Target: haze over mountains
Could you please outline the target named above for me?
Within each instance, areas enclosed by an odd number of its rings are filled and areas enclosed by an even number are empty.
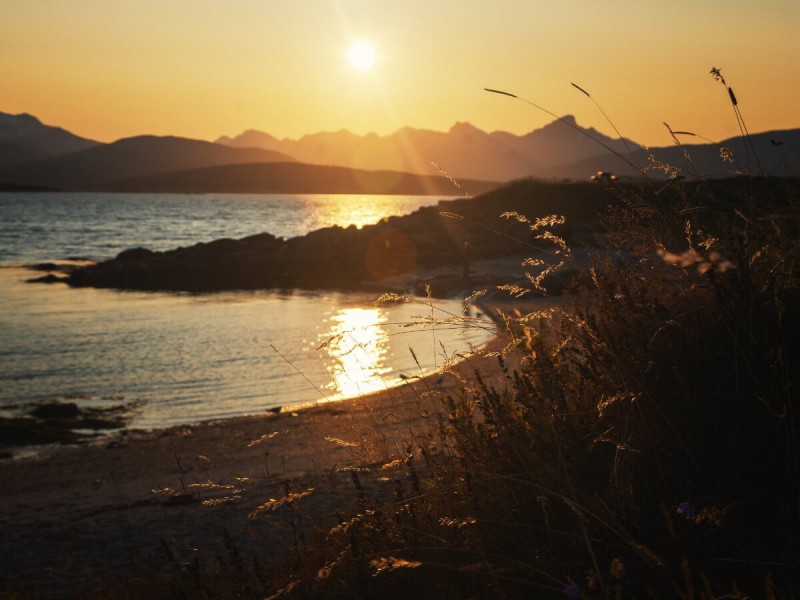
[[[14,167],[12,171],[0,170],[0,178],[27,185],[38,185],[63,189],[81,189],[119,180],[185,170],[229,164],[283,162],[294,162],[293,158],[278,152],[256,148],[232,148],[204,141],[173,137],[138,136],[43,160]]]
[[[234,138],[221,137],[216,142],[237,147],[259,147],[284,152],[303,162],[329,164],[362,169],[391,169],[423,174],[438,174],[434,162],[455,179],[470,178],[497,181],[504,181],[545,174],[552,169],[600,154],[604,150],[590,135],[617,152],[626,152],[625,142],[607,137],[591,128],[583,130],[572,115],[566,115],[563,119],[521,136],[505,132],[487,133],[467,123],[456,123],[447,133],[405,127],[388,136],[369,134],[361,136],[345,131],[307,135],[297,140],[279,140],[264,132],[249,130]],[[634,142],[627,141],[629,146],[638,147]]]
[[[104,144],[74,136],[61,129],[45,125],[29,115],[7,115],[0,113],[0,139],[12,139],[7,156],[0,156],[0,189],[36,189],[156,192],[339,193],[458,195],[458,191],[448,179],[439,174],[428,176],[383,170],[369,171],[309,164],[299,165],[293,157],[278,151],[251,147],[234,147],[205,141],[167,136],[138,136]],[[477,194],[498,187],[499,183],[470,181],[471,186]]]
[[[388,136],[370,134],[359,136],[346,131],[310,134],[296,140],[286,139],[280,140],[264,132],[249,130],[233,138],[223,136],[216,142],[237,147],[260,147],[284,152],[303,162],[337,165],[365,169],[393,169],[424,174],[438,173],[433,161],[455,179],[470,178],[494,181],[506,181],[528,177],[584,180],[601,170],[627,176],[642,176],[639,171],[614,154],[612,150],[641,168],[649,164],[650,153],[658,160],[681,168],[687,176],[718,177],[733,176],[737,170],[760,174],[755,155],[762,159],[764,173],[800,175],[800,129],[768,132],[751,136],[755,152],[740,138],[725,140],[720,143],[692,144],[698,137],[684,136],[685,147],[671,146],[647,149],[634,141],[610,138],[594,129],[581,127],[572,115],[567,115],[543,127],[520,136],[500,131],[487,133],[467,123],[457,123],[447,132],[403,128]],[[720,146],[732,149],[735,160],[731,163],[721,159]],[[666,176],[663,171],[652,169],[648,173],[650,177],[661,178]],[[685,158],[684,147],[689,151],[691,162]]]
[[[653,164],[649,158],[681,168],[681,174],[691,177],[726,177],[742,172],[800,176],[800,129],[754,134],[747,145],[741,137],[714,143],[646,149],[630,140],[613,139],[593,129],[582,128],[571,115],[522,136],[500,131],[487,133],[467,123],[457,123],[446,133],[405,127],[390,135],[358,135],[345,131],[311,134],[296,140],[278,138],[253,129],[233,138],[224,137],[212,142],[168,136],[138,136],[104,144],[40,122],[34,116],[0,114],[0,186],[11,189],[40,187],[60,190],[287,193],[378,193],[459,195],[458,191],[433,163],[459,182],[468,193],[477,194],[511,180],[527,177],[584,180],[601,169],[622,176],[641,177],[638,168]],[[666,178],[667,173],[651,168],[649,177]],[[732,151],[733,160],[722,159],[721,146]],[[699,139],[684,135],[686,141]]]
[[[359,194],[429,195],[450,196],[458,194],[459,190],[446,177],[385,170],[368,170],[294,162],[290,163],[273,162],[268,164],[233,164],[174,172],[113,182],[97,186],[103,191],[137,193],[249,193],[318,194],[336,193]],[[462,186],[477,195],[500,187],[500,183],[466,179],[461,181]]]
[[[689,178],[721,178],[733,176],[740,172],[757,175],[800,176],[800,128],[752,134],[748,142],[742,137],[729,138],[718,143],[673,145],[668,147],[645,149],[639,146],[632,154],[621,153],[626,160],[641,168],[647,168],[648,177],[664,178],[667,174],[649,159],[651,155],[660,163],[679,168],[680,174]],[[614,173],[620,176],[637,176],[640,172],[618,156],[607,153],[550,169],[546,176],[556,179],[580,179],[582,174],[604,171]],[[691,140],[692,136],[681,136],[686,140]]]

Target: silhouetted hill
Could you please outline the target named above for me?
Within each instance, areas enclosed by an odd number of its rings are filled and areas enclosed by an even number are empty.
[[[187,169],[233,164],[278,161],[285,162],[295,160],[285,154],[257,148],[234,148],[203,141],[174,137],[139,136],[120,140],[113,143],[13,168],[0,169],[0,181],[17,184],[47,186],[63,189],[81,189],[123,179],[128,179]]]
[[[458,195],[459,191],[450,180],[441,176],[426,176],[393,171],[370,171],[292,162],[288,163],[274,162],[267,163],[228,165],[174,172],[101,184],[91,188],[99,191],[145,193],[340,193],[367,194],[451,195]],[[462,186],[476,193],[482,193],[499,187],[499,183],[464,179]]]
[[[250,172],[248,182],[236,183],[223,171],[174,177],[179,172],[227,165],[301,161],[305,163],[339,166],[357,170],[400,172],[404,178],[410,174],[436,176],[441,174],[435,163],[473,195],[485,190],[487,181],[509,181],[526,177],[583,180],[601,170],[621,176],[639,177],[641,172],[602,147],[607,146],[641,168],[649,166],[648,177],[665,179],[668,175],[649,159],[675,167],[688,177],[726,177],[741,173],[800,176],[800,129],[760,133],[751,136],[755,151],[739,137],[721,142],[645,149],[634,142],[610,138],[593,129],[580,127],[571,114],[522,136],[500,131],[487,133],[467,123],[456,123],[447,133],[404,127],[387,136],[354,134],[345,130],[310,134],[296,140],[282,139],[251,129],[234,138],[222,137],[215,143],[176,137],[137,136],[105,144],[82,138],[60,128],[48,126],[29,114],[11,115],[0,112],[0,182],[11,188],[104,189],[110,185],[153,186],[157,181],[130,181],[162,174],[171,174],[157,182],[159,186],[176,187],[179,181],[211,189],[297,187],[301,182],[290,184],[291,173],[260,179]],[[337,188],[319,190],[332,193],[352,188],[335,178],[329,182]],[[420,188],[422,182],[409,178],[403,183],[404,189]],[[722,159],[721,147],[731,149],[734,161]],[[370,178],[371,188],[393,187]],[[303,183],[307,188],[320,189],[317,181]],[[698,140],[685,135],[681,141]]]
[[[0,142],[0,167],[9,167],[42,160],[48,158],[50,155],[35,148],[16,143],[6,142]]]
[[[553,167],[596,155],[603,148],[589,138],[590,134],[617,151],[624,151],[625,147],[622,141],[609,138],[593,129],[581,128],[572,116],[568,115],[563,118],[579,130],[574,129],[564,122],[558,121],[522,136],[504,132],[487,133],[467,123],[456,123],[447,133],[405,127],[387,136],[372,134],[361,136],[345,131],[311,134],[296,140],[280,140],[264,132],[249,130],[234,138],[222,137],[217,142],[234,146],[256,146],[288,153],[303,162],[344,166],[353,168],[398,170],[421,174],[437,174],[438,170],[430,163],[436,163],[454,178],[473,178],[496,181],[506,181],[539,174]]]
[[[754,133],[751,137],[753,148],[740,137],[730,138],[719,143],[693,144],[649,149],[649,153],[643,150],[635,152],[633,158],[626,153],[620,153],[633,163],[643,166],[650,164],[649,157],[650,153],[658,162],[680,168],[679,174],[689,177],[717,178],[734,176],[739,172],[757,174],[778,175],[800,176],[800,129]],[[620,158],[606,152],[566,165],[561,165],[542,172],[543,177],[552,178],[585,179],[598,171],[610,172],[620,176],[637,176],[638,172]],[[663,179],[667,177],[664,170],[650,169],[647,176]],[[722,159],[722,148],[732,151],[732,160]]]
[[[495,132],[489,135],[499,142],[512,148],[537,166],[537,174],[549,168],[593,156],[601,152],[602,148],[595,139],[600,141],[618,152],[626,152],[626,147],[623,141],[607,137],[593,128],[582,128],[572,115],[567,115],[556,121],[522,136],[516,136],[507,132]],[[627,139],[629,147],[639,149],[640,145]]]
[[[100,145],[99,142],[77,136],[61,128],[45,125],[34,116],[27,114],[14,115],[0,112],[0,167],[10,166],[26,162],[83,150]]]

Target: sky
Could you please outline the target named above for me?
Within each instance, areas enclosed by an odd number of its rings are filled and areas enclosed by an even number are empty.
[[[482,91],[487,87],[509,90],[559,115],[574,114],[579,123],[613,135],[613,130],[590,100],[570,85],[573,81],[591,93],[624,136],[651,146],[671,143],[663,122],[717,141],[739,133],[725,90],[708,75],[712,65],[720,68],[735,92],[750,132],[800,127],[800,1],[631,0],[227,0],[0,0],[0,112],[27,113],[86,137],[106,141],[139,134],[174,135],[211,140],[252,128],[291,139],[322,130],[388,134],[404,126],[444,131],[457,122],[469,122],[482,129],[525,133],[553,121],[551,116],[521,102]],[[348,50],[356,40],[374,45],[376,62],[371,69],[359,70],[348,61]]]

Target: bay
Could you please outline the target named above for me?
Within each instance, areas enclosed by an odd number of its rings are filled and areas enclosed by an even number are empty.
[[[22,267],[27,263],[72,258],[105,259],[129,247],[142,246],[158,250],[226,237],[241,237],[265,231],[288,238],[328,225],[361,226],[395,214],[405,214],[439,200],[431,197],[355,196],[165,195],[49,194],[0,194],[0,413],[7,415],[23,414],[42,402],[69,401],[84,407],[128,406],[133,416],[128,426],[149,429],[262,412],[279,406],[285,408],[349,397],[387,388],[432,371],[452,356],[487,341],[492,331],[415,325],[432,313],[437,316],[461,314],[460,300],[436,301],[432,308],[424,300],[393,306],[375,306],[373,295],[336,293],[234,292],[201,295],[124,292],[25,284],[34,273]],[[414,348],[419,367],[408,348]]]

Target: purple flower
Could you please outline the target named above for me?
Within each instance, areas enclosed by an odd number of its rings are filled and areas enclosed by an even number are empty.
[[[697,511],[692,505],[692,504],[687,501],[681,503],[676,506],[676,512],[681,515],[688,520],[694,520],[697,515]]]
[[[579,585],[572,584],[563,588],[562,592],[568,600],[580,600],[581,596],[581,589]]]

